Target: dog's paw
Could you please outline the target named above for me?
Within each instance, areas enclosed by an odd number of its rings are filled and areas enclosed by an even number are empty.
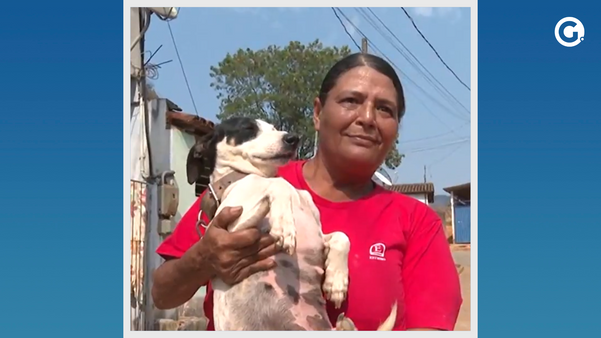
[[[325,270],[325,278],[323,286],[323,290],[327,299],[335,304],[335,308],[339,309],[346,298],[346,296],[348,289],[348,269],[345,268],[337,269],[330,267]]]
[[[293,256],[296,246],[296,228],[293,222],[289,222],[286,218],[288,217],[283,217],[278,219],[271,226],[270,234],[276,241],[276,245],[284,251]]]

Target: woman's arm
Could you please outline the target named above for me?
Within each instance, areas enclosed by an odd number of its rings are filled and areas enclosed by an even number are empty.
[[[453,330],[458,316],[462,301],[461,292],[457,270],[444,231],[441,220],[435,212],[425,204],[417,203],[412,214],[411,227],[407,240],[407,249],[403,261],[403,279],[406,302],[406,321],[408,330],[422,331]]]
[[[258,228],[251,228],[231,233],[227,231],[228,226],[240,216],[243,208],[224,208],[212,221],[201,239],[195,230],[198,207],[192,207],[184,216],[171,236],[162,243],[156,251],[167,260],[153,274],[152,296],[156,307],[160,309],[174,308],[181,305],[190,299],[200,287],[206,285],[215,275],[228,284],[232,285],[256,272],[272,269],[276,262],[271,258],[278,250],[272,237],[267,234],[262,235]]]
[[[171,309],[179,306],[190,300],[200,287],[205,286],[214,274],[202,260],[197,263],[186,254],[180,258],[173,258],[166,261],[154,271],[153,278],[152,296],[155,306],[159,309]]]

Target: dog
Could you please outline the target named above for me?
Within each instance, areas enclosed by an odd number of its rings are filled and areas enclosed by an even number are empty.
[[[214,291],[214,323],[216,331],[275,331],[298,330],[307,331],[356,330],[354,323],[343,314],[339,315],[335,328],[331,325],[326,310],[326,297],[339,309],[346,297],[348,286],[348,255],[351,243],[343,232],[322,233],[319,212],[307,191],[296,189],[284,179],[275,177],[278,168],[294,158],[300,141],[299,137],[276,129],[267,122],[246,117],[232,117],[215,126],[214,131],[202,138],[190,149],[187,159],[187,175],[189,184],[194,184],[203,172],[210,173],[209,191],[201,201],[201,213],[205,212],[210,219],[225,207],[243,206],[243,212],[237,221],[229,226],[228,231],[232,232],[255,226],[275,239],[282,252],[275,255],[276,267],[271,271],[256,273],[235,285],[228,285],[218,278],[211,280]],[[383,321],[377,331],[391,331],[395,323],[397,310],[395,302],[388,318]]]

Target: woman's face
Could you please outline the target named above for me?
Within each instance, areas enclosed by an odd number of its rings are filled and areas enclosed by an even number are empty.
[[[314,118],[315,128],[319,131],[320,147],[326,147],[330,154],[339,154],[346,163],[363,167],[356,170],[374,170],[383,162],[396,139],[398,131],[398,111],[397,92],[391,80],[386,76],[367,66],[353,68],[339,77],[335,86],[330,91],[324,106],[317,97],[314,106]]]

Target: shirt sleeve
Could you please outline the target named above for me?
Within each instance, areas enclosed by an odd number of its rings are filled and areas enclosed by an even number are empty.
[[[197,227],[198,216],[200,209],[200,200],[204,195],[204,191],[192,205],[177,224],[172,234],[167,237],[157,248],[156,253],[163,257],[164,259],[171,258],[181,258],[186,251],[201,239],[201,235],[204,235],[205,228],[199,225]],[[203,213],[202,218],[205,222],[205,225],[209,223],[207,216]]]
[[[450,331],[454,329],[462,302],[461,291],[457,270],[444,231],[441,220],[431,208],[424,204],[418,203],[414,210],[407,240],[407,247],[403,262],[403,279],[405,295],[406,317],[407,328],[426,328]]]

